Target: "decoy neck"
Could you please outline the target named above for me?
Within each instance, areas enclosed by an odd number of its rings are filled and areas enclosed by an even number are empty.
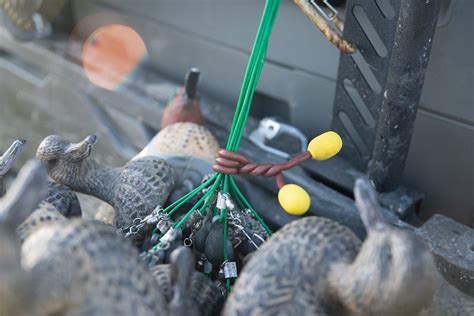
[[[330,286],[343,305],[355,315],[417,315],[432,299],[436,283],[436,270],[433,258],[429,250],[428,246],[409,232],[390,226],[383,216],[374,191],[368,180],[360,179],[355,182],[354,194],[357,206],[368,234],[354,262],[338,264],[332,268],[329,278]]]
[[[119,175],[119,168],[115,168],[104,166],[98,163],[90,156],[97,139],[96,135],[89,135],[82,141],[78,143],[71,143],[56,135],[52,135],[45,138],[40,145],[36,154],[36,158],[46,164],[49,175],[54,180],[70,188],[75,191],[95,196],[109,203],[113,200],[115,187],[114,186]]]

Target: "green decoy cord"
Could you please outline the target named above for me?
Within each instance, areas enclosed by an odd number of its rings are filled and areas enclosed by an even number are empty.
[[[230,132],[226,148],[227,150],[237,152],[239,148],[244,129],[248,118],[252,100],[259,78],[265,62],[269,39],[277,14],[280,4],[280,0],[267,0],[265,6],[256,37],[251,53],[245,74]],[[181,227],[191,214],[200,207],[200,211],[204,213],[214,193],[218,190],[223,193],[230,194],[237,202],[239,206],[248,208],[264,228],[269,235],[271,235],[271,231],[259,215],[245,198],[237,186],[231,175],[227,175],[216,173],[201,185],[164,209],[164,212],[170,215],[193,197],[204,189],[209,189],[180,221],[174,224],[175,229]],[[229,260],[227,251],[228,219],[227,209],[220,209],[222,218],[224,222],[224,257],[225,261]],[[226,288],[230,293],[231,287],[230,279],[226,279]]]

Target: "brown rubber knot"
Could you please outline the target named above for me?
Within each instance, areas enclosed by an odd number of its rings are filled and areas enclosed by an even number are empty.
[[[288,161],[279,164],[265,163],[260,164],[253,162],[241,154],[223,149],[218,152],[213,170],[220,173],[229,175],[238,174],[248,174],[253,176],[276,177],[277,186],[280,188],[285,185],[281,172],[290,169],[299,164],[311,158],[311,153],[307,151],[300,154]]]

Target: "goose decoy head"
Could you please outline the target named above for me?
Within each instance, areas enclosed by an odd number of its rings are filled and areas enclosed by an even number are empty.
[[[11,168],[13,164],[21,154],[23,150],[24,146],[26,142],[25,140],[16,140],[5,153],[1,156],[0,157],[0,176],[4,176]]]
[[[58,163],[75,163],[80,162],[89,157],[93,147],[97,141],[97,137],[94,135],[89,135],[82,141],[78,143],[71,143],[56,135],[52,135],[45,138],[41,143],[37,151],[36,156],[37,159],[46,163],[49,168]]]
[[[32,281],[21,267],[21,262],[20,245],[15,232],[16,228],[36,209],[38,205],[47,195],[47,174],[40,162],[36,161],[31,161],[24,166],[5,197],[0,202],[0,315],[29,315],[30,311],[25,311],[31,304],[34,299],[32,293]]]
[[[355,184],[354,193],[357,207],[368,234],[353,264],[340,264],[331,271],[330,282],[342,303],[354,314],[359,315],[417,315],[432,299],[436,285],[436,270],[433,258],[427,245],[409,232],[391,226],[384,218],[376,198],[376,194],[368,180],[358,179]]]

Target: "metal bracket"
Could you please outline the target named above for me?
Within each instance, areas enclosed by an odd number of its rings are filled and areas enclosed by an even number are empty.
[[[301,147],[301,151],[306,151],[308,141],[305,135],[301,131],[294,127],[290,125],[278,122],[274,119],[270,118],[265,118],[260,121],[259,127],[250,134],[250,140],[255,144],[266,151],[286,159],[290,158],[290,154],[286,152],[282,151],[270,146],[266,145],[266,141],[274,139],[282,134],[287,134],[295,138],[300,141]]]

